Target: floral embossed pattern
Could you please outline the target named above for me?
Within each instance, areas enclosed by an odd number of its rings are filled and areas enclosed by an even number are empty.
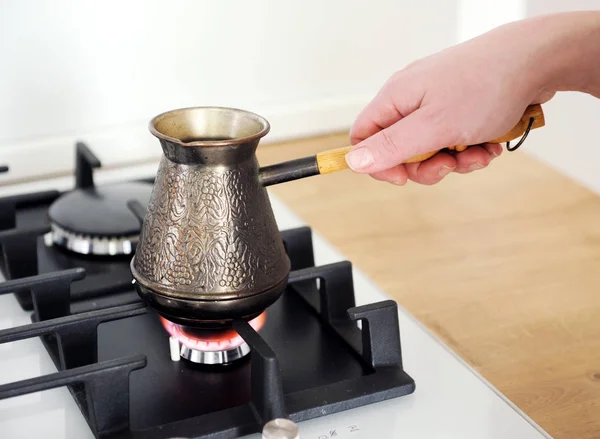
[[[256,169],[246,169],[242,167],[210,169],[175,164],[163,157],[157,176],[154,190],[149,204],[134,263],[136,271],[148,281],[161,285],[176,293],[189,294],[224,294],[242,291],[250,293],[264,291],[283,278],[288,268],[285,254],[266,193],[256,178]]]

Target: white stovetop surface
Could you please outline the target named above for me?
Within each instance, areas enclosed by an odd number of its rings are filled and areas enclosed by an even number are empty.
[[[405,370],[416,380],[416,392],[411,395],[300,423],[300,438],[305,439],[374,439],[378,438],[395,439],[533,439],[550,438],[546,434],[435,338],[418,322],[400,307],[399,316]],[[42,437],[46,439],[93,439],[91,432],[66,387],[0,401],[0,438],[15,439]],[[0,346],[0,384],[51,373],[56,371],[43,346],[36,338]],[[30,323],[29,315],[21,310],[13,296],[0,296],[0,329]],[[354,278],[357,305],[390,299],[381,291],[355,267]],[[315,233],[313,237],[316,263],[323,264],[345,260],[344,256]],[[72,187],[72,179],[58,179],[51,182],[42,182],[10,188],[0,188],[0,196],[16,193],[54,188],[65,189]],[[305,225],[289,208],[272,196],[273,208],[281,230]],[[156,167],[152,165],[107,174],[105,178],[96,178],[97,183],[152,175]],[[247,439],[259,439],[261,435],[251,435]]]

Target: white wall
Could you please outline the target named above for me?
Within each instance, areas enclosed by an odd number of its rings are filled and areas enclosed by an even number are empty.
[[[147,131],[147,121],[159,112],[184,106],[203,105],[230,105],[258,112],[269,119],[273,127],[267,141],[349,128],[356,114],[393,72],[413,60],[454,43],[457,35],[457,0],[379,0],[352,2],[339,0],[267,1],[185,1],[129,0],[125,1],[57,0],[0,0],[0,162],[11,165],[11,173],[0,176],[0,185],[13,179],[72,170],[74,139],[86,140],[106,166],[156,157],[161,153],[158,143]]]
[[[475,37],[503,24],[525,18],[526,0],[458,0],[458,16],[457,41],[462,42]]]
[[[597,193],[600,193],[600,138],[598,134],[600,130],[600,100],[580,93],[559,93],[548,103],[544,105],[546,120],[546,126],[532,134],[527,140],[525,150],[544,161]],[[526,15],[528,16],[573,10],[600,10],[600,0],[527,0]]]

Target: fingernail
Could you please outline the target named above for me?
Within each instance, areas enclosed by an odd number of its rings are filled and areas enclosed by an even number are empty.
[[[482,169],[485,167],[482,164],[478,163],[474,163],[470,165],[468,169],[470,170],[468,171],[473,171]]]
[[[446,166],[442,166],[438,173],[438,174],[439,177],[443,177],[447,175],[452,172],[455,168]]]
[[[348,153],[345,158],[348,165],[351,169],[355,171],[359,171],[364,169],[370,166],[374,163],[373,157],[371,153],[366,147],[361,147]]]

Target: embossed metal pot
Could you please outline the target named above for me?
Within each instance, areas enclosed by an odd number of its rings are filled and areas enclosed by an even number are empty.
[[[252,319],[275,301],[285,289],[290,266],[272,210],[265,185],[293,178],[286,168],[269,168],[260,170],[255,154],[259,141],[270,129],[268,122],[258,115],[238,109],[211,107],[197,107],[176,110],[161,114],[150,122],[150,132],[159,139],[163,152],[135,255],[131,262],[131,268],[138,292],[151,306],[171,321],[193,326],[226,324],[237,318]]]

